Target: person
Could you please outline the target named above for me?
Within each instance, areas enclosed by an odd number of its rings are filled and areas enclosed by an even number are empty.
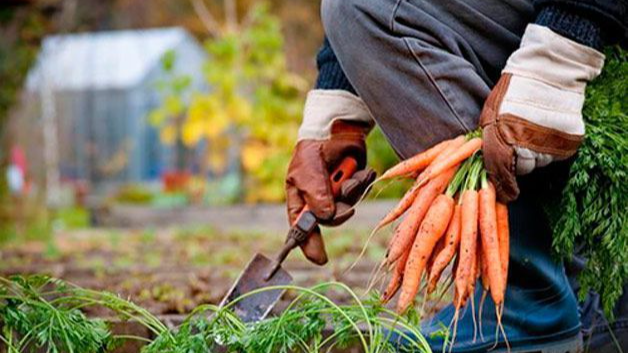
[[[565,179],[565,161],[575,154],[585,133],[582,112],[586,84],[600,74],[604,63],[603,46],[626,39],[628,5],[625,0],[394,0],[322,0],[322,19],[326,37],[317,59],[319,74],[315,88],[308,94],[296,145],[286,178],[288,220],[293,221],[306,204],[324,225],[339,225],[351,216],[351,195],[374,179],[374,173],[366,167],[365,139],[374,124],[378,125],[400,158],[407,158],[443,140],[480,128],[483,133],[485,166],[501,200],[509,203],[511,231],[510,271],[502,322],[512,352],[576,352],[582,349],[582,330],[577,301],[569,285],[564,266],[551,258],[551,231],[540,202],[549,189],[548,180]],[[462,315],[452,352],[484,352],[490,349],[505,350],[507,346],[503,334],[496,338],[496,321],[492,303],[486,302],[482,318],[484,339],[473,339],[472,314]],[[357,159],[362,170],[351,177],[338,200],[330,192],[328,173],[343,158],[350,155]],[[453,309],[449,305],[421,327],[434,352],[443,349],[443,338],[433,334],[451,322]],[[302,248],[305,257],[318,265],[327,262],[323,239],[318,228]]]

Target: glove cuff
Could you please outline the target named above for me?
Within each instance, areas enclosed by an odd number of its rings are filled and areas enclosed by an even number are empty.
[[[587,83],[599,75],[604,63],[605,56],[596,50],[564,37],[543,26],[531,24],[526,28],[519,48],[509,58],[503,73],[510,73],[516,76],[526,77],[544,82],[555,87],[580,93],[584,92]]]
[[[366,134],[374,127],[374,121],[368,109],[362,100],[357,96],[349,92],[342,90],[312,90],[308,94],[305,105],[302,124],[298,132],[298,141],[307,139],[316,140],[325,140],[331,138],[332,126],[334,121],[339,120],[357,123],[364,126]]]

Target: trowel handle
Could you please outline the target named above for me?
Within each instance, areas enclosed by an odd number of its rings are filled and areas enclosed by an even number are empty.
[[[265,276],[265,280],[268,281],[275,274],[291,250],[298,246],[307,240],[313,230],[314,230],[318,223],[313,213],[309,211],[309,207],[306,205],[299,215],[290,229],[285,243],[281,250],[273,262],[272,266]],[[356,171],[358,167],[357,161],[351,157],[345,157],[342,161],[334,170],[330,175],[330,179],[333,196],[336,197],[340,195],[341,191],[341,186],[343,182],[351,177]]]
[[[358,164],[356,160],[352,157],[345,157],[339,165],[333,171],[330,176],[330,180],[333,197],[340,196],[342,183],[348,179],[356,172],[358,168]],[[306,205],[301,212],[295,221],[296,224],[299,218],[306,212],[309,211],[309,207]]]

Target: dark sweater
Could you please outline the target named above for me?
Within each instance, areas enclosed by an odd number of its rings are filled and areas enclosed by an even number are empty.
[[[537,13],[535,23],[549,28],[555,32],[580,43],[599,50],[605,45],[626,41],[628,29],[628,7],[627,0],[535,0],[535,9]],[[346,77],[326,37],[317,57],[317,64],[319,73],[316,85],[316,89],[335,89],[346,90],[355,94],[355,90]]]

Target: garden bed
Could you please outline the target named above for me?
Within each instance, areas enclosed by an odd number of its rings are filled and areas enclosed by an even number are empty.
[[[282,234],[243,232],[222,232],[207,228],[189,228],[185,229],[83,230],[57,233],[52,239],[30,242],[5,244],[0,250],[0,275],[6,277],[12,275],[47,274],[84,288],[112,292],[141,306],[170,327],[175,327],[196,307],[207,304],[218,304],[248,260],[257,250],[270,255],[283,243]],[[384,236],[370,246],[364,260],[349,272],[345,273],[360,251],[364,235],[360,232],[332,231],[326,238],[331,261],[327,266],[317,267],[305,261],[297,251],[290,256],[285,266],[295,279],[295,285],[308,287],[322,282],[337,281],[345,283],[358,293],[363,292],[377,261],[382,258],[384,249]],[[120,321],[106,309],[94,306],[82,310],[90,317],[101,317],[111,322],[113,331],[152,339],[151,333],[144,327],[132,321]],[[352,299],[346,292],[331,290],[327,294],[336,304],[348,304]],[[115,352],[138,352],[139,342],[129,341]],[[276,313],[281,312],[295,296],[295,292],[288,292],[277,306]]]

